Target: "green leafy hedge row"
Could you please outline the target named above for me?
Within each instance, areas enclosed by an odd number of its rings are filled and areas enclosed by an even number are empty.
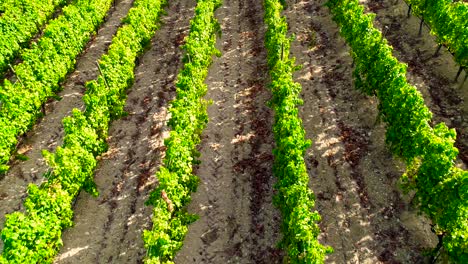
[[[407,172],[402,176],[407,188],[416,190],[415,198],[419,205],[421,211],[428,215],[434,224],[434,229],[440,240],[439,247],[443,246],[453,259],[462,263],[468,263],[468,172],[455,167],[455,160],[459,150],[454,147],[456,133],[454,129],[449,129],[443,122],[431,127],[432,114],[425,104],[422,96],[415,87],[409,84],[406,79],[406,65],[399,62],[392,54],[392,49],[382,35],[373,25],[374,14],[364,14],[364,8],[360,5],[358,0],[329,0],[327,4],[334,16],[333,19],[341,26],[341,33],[351,48],[351,53],[356,65],[354,72],[356,88],[370,95],[376,95],[380,102],[378,108],[382,119],[387,124],[386,141],[394,155],[402,158],[407,163]]]
[[[4,249],[0,259],[0,263],[52,263],[54,257],[62,245],[61,234],[63,229],[72,226],[73,213],[72,208],[72,201],[82,188],[94,195],[98,195],[93,180],[93,171],[97,165],[96,157],[106,151],[106,142],[108,127],[111,120],[122,114],[126,96],[126,89],[130,87],[134,80],[134,71],[136,57],[142,52],[159,26],[158,20],[163,11],[164,0],[135,0],[134,5],[130,10],[112,41],[107,54],[103,55],[99,63],[102,73],[97,79],[86,84],[87,92],[84,97],[86,109],[82,111],[74,108],[72,116],[63,119],[65,134],[64,143],[54,154],[44,151],[44,155],[51,168],[50,172],[45,174],[47,181],[40,186],[30,185],[28,189],[29,195],[25,202],[26,213],[15,212],[6,216],[6,222],[2,234]]]
[[[8,64],[12,62],[17,56],[22,48],[24,48],[40,29],[48,20],[52,15],[57,7],[63,6],[68,1],[64,0],[26,0],[22,1],[14,0],[5,0],[1,5],[5,8],[5,12],[0,15],[0,77],[8,67]]]
[[[468,15],[468,3],[462,1],[456,2],[452,0],[405,0],[411,5],[414,12],[419,16],[424,19],[431,29],[431,33],[437,37],[437,41],[438,43],[446,46],[455,56],[455,60],[461,67],[468,67],[468,23],[467,19]]]
[[[74,67],[76,58],[82,51],[94,32],[103,21],[105,16],[111,5],[112,0],[76,0],[75,4],[63,8],[63,14],[49,23],[45,29],[42,37],[28,49],[22,52],[23,62],[14,67],[17,80],[14,84],[7,79],[0,88],[0,173],[6,172],[8,168],[7,164],[18,141],[18,137],[28,131],[41,114],[41,106],[60,89],[59,85]]]
[[[208,121],[207,110],[208,102],[202,98],[207,93],[207,86],[204,81],[208,73],[208,69],[212,62],[212,55],[220,56],[220,52],[215,48],[216,38],[216,33],[220,32],[220,27],[214,15],[214,11],[221,5],[221,0],[198,0],[194,17],[190,23],[190,31],[183,48],[186,52],[183,69],[179,72],[176,85],[177,89],[176,99],[171,102],[169,110],[171,117],[167,124],[172,128],[169,138],[165,140],[166,152],[163,165],[156,175],[160,185],[151,194],[146,204],[154,206],[153,213],[153,226],[151,230],[145,230],[143,236],[147,253],[145,263],[171,263],[177,251],[181,248],[183,239],[188,230],[188,225],[196,220],[196,216],[188,214],[185,207],[190,201],[190,194],[196,191],[199,179],[193,173],[193,165],[197,163],[198,152],[196,148],[200,141],[200,136]]]
[[[277,193],[274,199],[274,203],[281,211],[283,218],[282,224],[283,238],[279,245],[287,254],[288,263],[324,263],[325,255],[334,251],[329,247],[324,246],[319,243],[317,238],[320,232],[317,222],[321,220],[318,212],[314,211],[315,197],[313,193],[308,187],[309,178],[304,159],[306,149],[311,145],[311,141],[305,139],[305,132],[302,126],[302,121],[298,115],[298,106],[304,103],[299,95],[302,89],[301,85],[293,81],[293,72],[298,68],[295,64],[295,58],[289,58],[290,44],[293,38],[287,37],[288,25],[285,17],[281,17],[281,13],[284,8],[280,0],[264,0],[265,11],[264,20],[267,26],[265,41],[269,71],[271,79],[270,88],[273,96],[269,104],[271,108],[275,110],[275,118],[273,129],[276,144],[276,148],[272,151],[275,157],[274,164],[274,173],[278,180],[275,186]]]

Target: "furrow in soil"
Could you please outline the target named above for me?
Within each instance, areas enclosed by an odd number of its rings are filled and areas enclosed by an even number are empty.
[[[290,1],[286,13],[291,30],[296,36],[296,40],[292,43],[291,54],[297,57],[297,63],[304,65],[295,75],[295,79],[302,84],[304,104],[300,110],[307,136],[314,141],[306,156],[311,179],[311,186],[317,198],[316,203],[317,209],[322,216],[320,241],[333,247],[335,251],[327,257],[326,263],[417,263],[422,261],[422,251],[424,247],[434,246],[438,239],[431,234],[427,220],[418,216],[398,187],[398,179],[404,170],[403,164],[397,160],[393,159],[384,142],[385,134],[385,125],[377,122],[377,98],[367,97],[354,89],[352,78],[352,62],[348,48],[339,34],[338,28],[323,2]]]
[[[195,172],[201,179],[198,191],[192,195],[193,199],[188,211],[199,215],[200,219],[189,227],[189,232],[184,242],[184,246],[176,258],[176,263],[281,263],[281,253],[275,246],[280,236],[280,216],[272,201],[274,179],[272,171],[273,161],[272,151],[274,143],[271,129],[273,116],[271,110],[265,106],[271,94],[267,89],[266,53],[263,45],[264,41],[263,10],[261,1],[241,1],[224,1],[224,5],[218,10],[216,15],[221,23],[222,36],[218,41],[218,47],[222,52],[221,58],[215,60],[211,67],[207,81],[209,91],[206,97],[214,102],[208,109],[209,123],[203,134],[203,139],[200,147],[201,155],[201,163]]]

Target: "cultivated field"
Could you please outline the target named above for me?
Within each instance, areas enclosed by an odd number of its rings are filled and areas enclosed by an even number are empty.
[[[315,209],[320,214],[318,242],[333,248],[334,252],[326,255],[324,263],[426,263],[431,258],[424,253],[438,245],[438,237],[431,229],[431,220],[419,211],[417,202],[413,198],[415,190],[405,194],[400,186],[400,177],[405,171],[405,162],[392,154],[385,142],[387,125],[379,116],[379,99],[355,89],[353,74],[354,64],[348,45],[340,34],[340,29],[324,1],[288,0],[283,14],[288,24],[288,35],[295,35],[290,47],[290,54],[301,67],[292,76],[302,87],[300,94],[304,104],[297,106],[306,138],[313,142],[303,156],[309,179],[308,185],[315,195]],[[207,106],[208,121],[196,148],[200,154],[198,163],[193,163],[193,174],[200,178],[197,191],[191,194],[190,204],[180,206],[170,197],[164,198],[172,215],[183,209],[200,217],[190,224],[182,246],[172,261],[176,263],[288,263],[287,250],[277,246],[283,235],[281,228],[283,215],[274,204],[276,176],[274,172],[276,139],[274,134],[275,112],[268,102],[273,97],[269,86],[272,80],[267,63],[265,12],[263,1],[225,0],[214,14],[220,26],[220,32],[212,32],[221,55],[214,56],[205,81],[207,92],[203,99],[213,102]],[[63,243],[55,257],[22,263],[141,263],[148,255],[142,235],[153,227],[153,206],[144,204],[159,184],[156,174],[165,163],[167,149],[164,140],[170,137],[171,102],[178,97],[178,76],[185,64],[197,61],[182,49],[191,31],[190,20],[194,18],[197,2],[193,0],[169,0],[160,17],[160,25],[149,43],[144,43],[135,64],[133,82],[126,91],[125,114],[111,119],[107,137],[108,150],[96,156],[97,164],[93,173],[99,196],[95,197],[82,190],[73,200],[73,227],[64,229],[61,235]],[[104,75],[97,62],[106,53],[123,20],[136,0],[115,0],[107,15],[76,60],[75,66],[61,82],[57,98],[49,98],[43,107],[44,113],[29,131],[18,137],[19,141],[8,164],[10,168],[0,179],[0,228],[4,227],[7,215],[17,211],[26,213],[25,202],[28,184],[39,185],[47,180],[43,175],[54,170],[43,159],[42,149],[53,152],[64,143],[65,132],[62,119],[71,115],[74,108],[87,111],[83,97],[87,92],[86,83]],[[434,57],[438,44],[426,27],[418,35],[420,20],[415,16],[407,17],[408,6],[404,1],[384,0],[360,1],[366,12],[376,13],[374,24],[393,47],[393,54],[399,61],[408,64],[406,79],[422,94],[425,103],[433,114],[433,126],[441,121],[457,131],[456,147],[460,150],[454,166],[465,170],[468,160],[468,105],[465,99],[468,95],[468,81],[464,82],[465,72],[455,81],[458,65],[445,47]],[[2,77],[19,82],[10,68]],[[442,263],[449,258],[443,253],[437,260]],[[5,263],[18,263],[5,256]],[[61,16],[60,6],[53,17]],[[42,38],[40,31],[32,41]],[[5,241],[0,241],[1,248],[5,248]],[[23,62],[20,57],[13,64]]]

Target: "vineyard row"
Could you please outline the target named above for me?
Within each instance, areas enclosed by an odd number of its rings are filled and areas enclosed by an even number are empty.
[[[327,5],[333,14],[333,18],[339,25],[341,34],[351,48],[351,54],[355,64],[355,69],[353,73],[356,88],[369,95],[376,95],[380,102],[378,106],[380,117],[387,124],[386,141],[393,154],[403,159],[407,166],[407,171],[402,178],[407,190],[416,190],[415,198],[420,209],[424,213],[432,220],[434,229],[439,238],[439,242],[435,252],[444,247],[453,260],[463,263],[468,262],[468,172],[455,167],[455,160],[458,154],[458,150],[454,145],[456,137],[455,129],[449,129],[443,122],[431,128],[432,114],[425,104],[421,93],[406,81],[406,65],[399,62],[392,54],[392,49],[382,35],[373,25],[374,14],[364,14],[364,7],[356,0],[328,0]]]
[[[56,94],[60,88],[60,84],[74,67],[76,58],[83,50],[93,34],[102,22],[113,0],[98,0],[94,1],[78,0],[74,4],[63,8],[63,14],[49,23],[45,29],[42,38],[29,49],[25,50],[22,54],[23,62],[13,67],[16,79],[14,83],[6,80],[0,88],[0,174],[8,170],[8,164],[11,154],[18,142],[18,137],[27,132],[41,115],[41,108],[48,99]]]
[[[313,211],[315,203],[315,196],[308,186],[309,178],[304,159],[305,151],[311,144],[310,140],[305,140],[305,131],[302,125],[302,121],[298,114],[297,106],[304,103],[299,95],[302,89],[301,85],[293,81],[293,73],[297,68],[295,64],[295,58],[289,58],[290,45],[293,38],[287,36],[288,27],[285,17],[280,16],[284,8],[280,0],[265,0],[265,23],[267,27],[265,39],[269,72],[271,79],[270,87],[272,94],[272,98],[269,102],[269,106],[275,111],[273,130],[276,146],[273,151],[274,157],[274,164],[273,171],[278,180],[275,186],[277,193],[274,198],[274,202],[282,214],[282,223],[281,227],[283,235],[280,245],[288,256],[289,263],[324,263],[326,253],[332,253],[332,248],[321,245],[317,238],[320,232],[317,222],[321,219],[317,211]]]
[[[399,62],[392,54],[392,48],[380,32],[373,25],[374,14],[364,14],[364,7],[356,0],[329,0],[327,4],[340,28],[340,32],[350,46],[355,68],[353,74],[356,88],[379,99],[379,117],[387,124],[386,141],[394,155],[403,159],[407,166],[407,172],[401,177],[406,190],[414,190],[419,209],[430,218],[440,242],[434,252],[443,247],[455,262],[468,263],[468,172],[454,166],[458,150],[454,146],[456,132],[442,123],[432,126],[432,114],[425,104],[420,92],[406,81],[406,65]],[[108,127],[111,121],[123,115],[126,98],[126,91],[133,83],[136,58],[142,53],[159,26],[159,19],[167,0],[136,0],[113,39],[107,53],[99,61],[100,77],[86,84],[85,110],[74,109],[72,115],[63,119],[65,135],[63,144],[54,153],[44,152],[44,156],[51,169],[44,175],[48,180],[40,186],[30,185],[24,205],[27,213],[15,212],[8,215],[2,234],[4,249],[0,259],[0,263],[51,263],[62,245],[61,234],[63,229],[71,227],[73,216],[72,203],[82,188],[93,195],[98,195],[93,179],[98,157],[107,150]],[[221,56],[215,45],[220,28],[213,12],[222,5],[220,0],[198,0],[184,47],[184,65],[177,78],[177,98],[170,103],[169,138],[165,140],[166,151],[163,163],[156,175],[159,185],[151,194],[147,204],[153,206],[152,229],[144,231],[143,238],[147,252],[145,263],[172,263],[176,253],[181,247],[189,226],[197,217],[188,213],[186,207],[191,201],[191,193],[196,191],[199,179],[193,172],[193,165],[199,162],[197,148],[208,120],[207,107],[210,103],[203,98],[208,90],[205,80],[214,55]],[[292,79],[297,67],[294,58],[289,57],[292,37],[288,37],[288,25],[281,13],[284,8],[281,0],[264,0],[266,32],[265,40],[272,97],[268,105],[275,111],[273,130],[275,141],[273,172],[277,178],[274,202],[281,212],[283,237],[280,244],[288,256],[289,263],[323,263],[326,255],[333,249],[318,243],[320,214],[313,210],[316,198],[308,186],[309,178],[303,157],[311,142],[305,139],[305,133],[297,108],[303,103],[299,95],[302,87]],[[5,171],[18,137],[29,129],[40,115],[41,105],[59,90],[59,85],[69,71],[73,69],[75,60],[103,19],[111,4],[111,0],[79,1],[63,9],[62,15],[47,26],[41,39],[23,54],[23,62],[14,67],[17,83],[6,80],[0,92],[0,173]]]
[[[33,0],[21,1],[11,0],[0,3],[3,8],[0,8],[0,35],[2,38],[0,41],[0,77],[8,69],[8,65],[17,57],[23,47],[27,45],[32,38],[36,35],[53,14],[56,9],[66,4],[67,0],[51,0],[41,1]]]
[[[455,56],[455,60],[462,68],[466,68],[468,65],[468,30],[466,18],[468,17],[468,4],[462,1],[456,2],[452,0],[434,0],[430,1],[424,0],[405,0],[409,5],[409,10],[411,10],[422,19],[421,24],[424,20],[428,24],[431,29],[431,33],[436,36],[438,43],[447,47]]]
[[[188,230],[188,225],[196,220],[196,216],[190,214],[186,211],[186,207],[191,201],[191,193],[196,191],[199,179],[193,172],[193,165],[198,163],[199,154],[196,148],[201,140],[200,136],[208,121],[207,107],[209,102],[202,98],[207,92],[207,86],[204,82],[207,76],[209,67],[212,63],[212,55],[221,55],[215,46],[216,42],[216,34],[220,33],[220,27],[214,15],[214,11],[222,5],[220,0],[198,0],[195,10],[195,16],[191,19],[189,34],[183,47],[185,52],[183,69],[178,73],[176,88],[176,99],[170,103],[169,111],[171,115],[168,125],[171,129],[170,135],[165,141],[166,151],[163,163],[156,175],[160,185],[150,195],[147,204],[153,206],[153,226],[151,230],[145,230],[143,234],[147,255],[144,263],[171,263],[176,253],[182,246],[184,238]]]
[[[86,108],[83,112],[74,108],[72,116],[63,119],[65,133],[64,144],[53,153],[44,152],[44,156],[51,168],[50,172],[45,174],[47,181],[40,186],[30,185],[28,189],[28,196],[24,204],[27,213],[15,212],[6,216],[5,228],[1,231],[4,242],[4,249],[0,259],[0,263],[51,263],[62,245],[61,234],[63,229],[72,226],[73,213],[72,202],[82,188],[94,195],[98,195],[93,179],[94,170],[97,163],[96,158],[107,150],[106,140],[110,121],[122,114],[126,96],[126,90],[133,85],[135,60],[149,42],[159,26],[158,20],[162,12],[162,6],[164,2],[151,0],[136,0],[112,41],[107,54],[102,56],[99,63],[102,73],[97,79],[86,84],[87,91],[83,98]]]

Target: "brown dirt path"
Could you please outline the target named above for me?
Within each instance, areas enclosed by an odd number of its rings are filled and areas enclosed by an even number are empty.
[[[223,5],[216,13],[221,24],[223,36],[218,40],[218,46],[223,55],[211,66],[207,82],[209,90],[206,97],[213,100],[214,104],[208,108],[209,122],[203,134],[203,140],[200,147],[201,155],[201,163],[196,173],[201,179],[198,191],[192,195],[193,200],[188,210],[199,215],[200,219],[189,227],[189,232],[184,242],[184,246],[177,256],[175,262],[180,264],[193,263],[281,263],[281,253],[274,247],[279,239],[279,212],[272,205],[272,192],[274,179],[272,174],[273,158],[272,154],[273,140],[271,129],[272,125],[272,112],[265,105],[271,94],[266,88],[267,82],[266,54],[263,44],[264,34],[262,1],[238,0],[240,1],[224,1]]]
[[[135,83],[129,92],[125,110],[130,114],[126,117],[113,122],[110,128],[109,149],[100,162],[95,174],[95,181],[100,192],[99,197],[95,198],[83,192],[79,196],[74,208],[75,214],[74,227],[66,230],[63,234],[64,245],[55,263],[59,264],[72,263],[141,263],[146,251],[143,245],[142,229],[150,229],[152,208],[143,204],[156,185],[155,172],[161,164],[164,151],[163,140],[168,134],[166,124],[168,118],[166,109],[169,101],[175,96],[175,82],[177,74],[182,65],[181,61],[182,53],[180,47],[188,30],[189,21],[193,14],[194,0],[178,0],[170,2],[166,10],[168,14],[162,17],[162,25],[153,38],[151,48],[139,60],[135,73]]]
[[[300,109],[307,135],[314,142],[307,154],[306,158],[311,178],[311,186],[317,197],[316,205],[323,219],[320,225],[323,232],[320,237],[322,243],[331,245],[336,251],[327,258],[326,263],[419,263],[423,261],[421,249],[435,245],[436,239],[430,232],[429,226],[408,203],[408,197],[402,195],[397,182],[404,168],[402,163],[392,158],[384,143],[385,131],[383,124],[376,124],[377,110],[377,101],[373,98],[365,96],[353,88],[351,61],[348,48],[339,34],[337,25],[331,20],[331,16],[323,1],[288,1],[289,7],[285,13],[290,24],[290,31],[296,35],[297,41],[293,42],[291,52],[304,67],[294,75],[303,87],[304,106]]]
[[[457,140],[456,145],[460,150],[458,166],[466,168],[468,161],[468,115],[468,81],[463,82],[467,72],[463,72],[455,82],[455,77],[459,68],[455,62],[453,57],[444,46],[436,57],[434,56],[437,46],[436,38],[430,33],[427,27],[423,27],[422,35],[418,36],[420,20],[414,14],[407,18],[408,5],[402,0],[397,1],[391,0],[369,0],[364,2],[370,12],[376,13],[376,26],[387,32],[386,37],[394,49],[394,54],[399,60],[408,64],[408,81],[414,85],[423,93],[426,103],[434,114],[435,123],[445,122],[448,126],[457,130]]]
[[[39,184],[45,179],[41,176],[48,168],[45,163],[41,153],[43,149],[54,151],[56,147],[62,143],[63,133],[62,119],[70,115],[73,108],[83,108],[82,96],[84,92],[84,83],[97,77],[98,71],[96,61],[106,52],[111,40],[121,23],[121,19],[126,15],[133,2],[132,0],[116,1],[115,7],[111,7],[105,22],[102,25],[97,34],[88,44],[83,54],[78,57],[75,70],[67,78],[64,84],[62,85],[63,89],[58,95],[62,98],[60,101],[50,100],[46,105],[46,114],[38,123],[24,138],[18,149],[19,153],[27,156],[28,160],[24,161],[15,160],[9,171],[0,181],[0,227],[2,227],[5,220],[5,214],[22,209],[22,204],[23,200],[26,196],[26,191],[27,185],[31,183]],[[0,248],[3,247],[3,241],[0,240]]]

